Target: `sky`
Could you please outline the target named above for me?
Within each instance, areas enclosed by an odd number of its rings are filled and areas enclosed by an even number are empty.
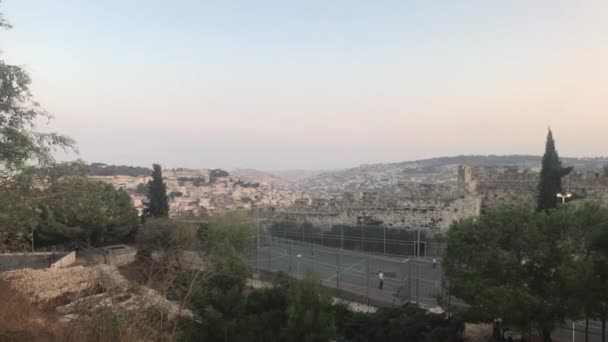
[[[423,1],[353,0],[248,1],[157,0],[3,0],[0,10],[14,27],[0,33],[0,60],[23,66],[32,75],[32,94],[55,118],[45,129],[62,132],[76,139],[81,159],[115,164],[148,165],[156,161],[167,167],[289,169],[326,169],[352,167],[364,163],[393,162],[448,155],[471,154],[542,154],[548,125],[553,129],[559,153],[565,156],[608,156],[608,0]]]

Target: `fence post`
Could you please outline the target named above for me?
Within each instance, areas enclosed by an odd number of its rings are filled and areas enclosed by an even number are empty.
[[[369,309],[370,304],[369,289],[370,291],[369,284],[369,278],[370,274],[369,265],[369,259],[370,258],[366,257],[366,288],[367,306],[368,311]]]
[[[324,231],[321,231],[321,246],[324,247]]]
[[[411,301],[412,297],[411,274],[411,260],[412,259],[408,260],[408,300]]]
[[[255,273],[259,275],[258,253],[258,247],[259,231],[257,223],[256,225],[256,231],[254,244],[255,252]]]
[[[365,253],[364,240],[364,227],[366,226],[362,225],[361,228],[362,226],[362,232],[361,239],[362,245],[361,245],[363,253],[364,251]]]
[[[420,263],[418,259],[416,262],[416,302],[419,306],[420,305],[419,298],[419,278],[420,280],[419,273]]]
[[[338,294],[338,290],[340,289],[340,280],[341,266],[340,261],[341,263],[341,254],[336,254],[336,291],[337,289],[336,294]]]
[[[289,261],[288,270],[288,274],[291,275],[292,273],[292,260],[293,256],[292,249],[292,244],[290,240],[287,241],[288,247]]]
[[[383,225],[383,240],[384,244],[383,242],[384,250],[384,255],[386,255],[386,225]]]
[[[270,236],[270,243],[268,249],[268,271],[271,272],[272,272],[271,265],[271,257],[273,244],[272,240],[272,236]]]
[[[315,267],[316,261],[316,257],[315,244],[313,244],[312,257],[312,268],[313,274],[316,273],[316,265]]]
[[[340,224],[340,249],[342,252],[343,248],[343,224]]]

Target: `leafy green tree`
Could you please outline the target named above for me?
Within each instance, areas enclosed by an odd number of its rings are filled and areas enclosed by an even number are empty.
[[[192,299],[192,309],[199,323],[195,324],[190,330],[191,340],[210,341],[232,341],[242,332],[238,320],[244,315],[245,303],[245,283],[247,275],[247,268],[241,258],[230,249],[226,249],[221,251],[221,255],[217,255],[209,262],[211,269],[204,285],[195,292]]]
[[[542,335],[544,341],[550,341],[555,324],[564,320],[572,311],[569,305],[569,290],[564,276],[563,267],[569,263],[572,256],[567,253],[566,242],[567,226],[559,223],[544,211],[538,212],[527,206],[508,206],[491,210],[481,217],[462,220],[452,225],[448,231],[446,252],[444,256],[444,271],[449,283],[450,293],[470,304],[470,311],[477,319],[488,322],[500,317],[508,323],[519,327],[526,331],[530,328],[536,328]]]
[[[208,254],[213,254],[226,248],[233,249],[235,253],[240,254],[244,253],[248,247],[252,246],[252,238],[254,231],[254,222],[248,214],[242,211],[232,211],[214,216],[209,219],[209,224],[201,230],[201,237]]]
[[[591,319],[599,319],[604,326],[602,340],[605,341],[605,328],[608,312],[608,240],[604,240],[608,237],[608,208],[602,207],[594,203],[586,203],[582,205],[562,208],[552,215],[553,224],[559,224],[566,225],[568,229],[564,245],[566,248],[565,252],[572,256],[569,263],[563,269],[564,276],[567,281],[571,301],[570,306],[574,311],[572,318],[584,318],[587,322]]]
[[[239,324],[242,328],[238,339],[244,341],[284,341],[283,331],[287,321],[287,309],[289,300],[288,295],[287,286],[282,286],[274,282],[274,286],[267,288],[257,289],[251,292],[246,298],[246,302],[244,310],[244,316],[240,319]]]
[[[152,178],[148,182],[147,202],[145,205],[145,212],[147,216],[158,217],[168,217],[169,211],[167,193],[166,186],[164,183],[162,176],[162,167],[158,164],[153,164]]]
[[[346,312],[342,322],[341,334],[346,341],[361,342],[368,341],[372,342],[377,341],[397,342],[402,341],[447,342],[454,342],[463,341],[464,323],[460,318],[449,317],[445,314],[430,314],[425,310],[415,305],[407,304],[405,306],[394,308],[385,308],[371,314]]]
[[[39,206],[41,220],[36,233],[39,240],[49,243],[53,243],[81,239],[94,244],[109,242],[122,241],[137,228],[138,223],[137,212],[133,206],[130,196],[123,190],[117,190],[112,185],[84,177],[67,177],[52,184],[42,192],[46,199]]]
[[[138,232],[136,238],[136,242],[138,250],[138,255],[142,257],[150,257],[153,252],[159,252],[164,256],[172,258],[178,258],[184,250],[196,250],[200,248],[196,236],[196,229],[190,224],[162,218],[146,220],[143,226]]]
[[[36,225],[36,202],[39,196],[39,188],[35,184],[43,181],[42,176],[37,174],[38,169],[53,164],[52,151],[57,148],[64,149],[71,149],[74,143],[72,139],[57,133],[38,131],[35,123],[41,119],[51,120],[52,116],[41,108],[33,99],[30,89],[31,80],[27,72],[19,66],[11,65],[0,59],[0,236],[0,250],[8,246],[16,248],[26,240],[30,240],[32,228]],[[7,29],[11,27],[0,12],[0,29]]]
[[[146,195],[148,191],[148,188],[146,184],[140,183],[139,183],[136,188],[135,191],[137,194],[144,195]]]
[[[148,175],[152,172],[149,168],[133,166],[119,165],[109,165],[102,163],[91,163],[88,167],[88,173],[91,175],[105,176],[122,175],[126,175],[134,177]]]
[[[572,171],[572,167],[563,168],[559,158],[551,130],[549,129],[546,141],[545,152],[543,157],[537,196],[537,209],[546,211],[557,207],[558,200],[556,195],[562,191],[562,178]]]
[[[287,310],[287,323],[284,334],[291,341],[313,342],[314,341],[327,341],[334,337],[336,332],[335,324],[332,307],[331,298],[322,291],[319,280],[311,273],[307,272],[303,280],[294,282],[289,290],[289,298]]]

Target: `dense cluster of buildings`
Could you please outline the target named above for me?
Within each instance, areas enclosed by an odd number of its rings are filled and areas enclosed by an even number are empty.
[[[452,175],[436,181],[415,179],[410,181],[379,173],[370,180],[361,179],[359,184],[350,184],[355,177],[349,177],[349,184],[341,183],[341,179],[333,179],[334,186],[325,186],[324,191],[317,195],[310,188],[314,181],[306,180],[307,191],[303,191],[302,183],[295,183],[291,186],[276,187],[266,182],[248,180],[221,170],[205,170],[177,169],[164,171],[164,180],[167,186],[171,216],[188,217],[201,217],[228,210],[258,208],[262,214],[275,219],[308,222],[320,227],[330,227],[337,224],[356,225],[382,225],[405,229],[427,229],[440,232],[456,220],[477,215],[490,208],[506,203],[534,202],[539,176],[538,170],[518,167],[491,167],[462,165],[453,170]],[[564,191],[572,194],[572,199],[586,199],[608,205],[608,169],[599,169],[594,171],[574,171],[563,179]],[[137,209],[142,210],[148,176],[95,176],[130,193]]]
[[[291,205],[295,199],[295,195],[290,191],[276,189],[264,182],[249,182],[222,170],[192,169],[163,170],[163,178],[167,188],[171,216],[190,217],[201,217],[225,210],[244,209],[250,209],[254,207],[282,207]],[[145,199],[145,187],[150,177],[146,176],[135,177],[131,176],[115,175],[113,176],[95,176],[93,177],[112,184],[117,188],[122,188],[130,194],[136,208],[141,213]]]

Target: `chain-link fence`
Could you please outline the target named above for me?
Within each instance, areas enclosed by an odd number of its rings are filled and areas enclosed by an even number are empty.
[[[335,291],[337,297],[375,306],[400,305],[408,301],[420,303],[425,306],[437,306],[437,297],[449,298],[443,288],[440,256],[445,244],[433,241],[420,231],[409,231],[408,235],[417,238],[411,241],[396,239],[398,235],[394,228],[378,226],[336,226],[319,228],[306,224],[295,225],[284,222],[266,222],[258,224],[255,238],[249,256],[249,264],[253,272],[259,274],[269,274],[281,271],[293,277],[302,277],[308,270],[318,276],[323,286]]]
[[[355,225],[341,224],[314,224],[296,220],[274,219],[258,220],[258,232],[287,240],[291,240],[326,247],[380,254],[384,255],[430,257],[441,257],[445,248],[445,243],[439,233],[428,229],[416,229],[383,225],[367,225],[359,224]]]

